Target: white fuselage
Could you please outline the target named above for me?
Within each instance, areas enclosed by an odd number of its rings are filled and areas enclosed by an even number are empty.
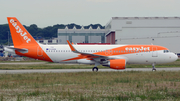
[[[172,62],[176,60],[177,60],[177,55],[171,52],[164,52],[164,50],[152,51],[148,51],[142,52],[142,51],[135,53],[132,51],[119,50],[119,51],[111,51],[106,52],[105,50],[109,50],[114,48],[123,46],[125,45],[72,45],[79,51],[85,53],[90,53],[92,54],[97,52],[101,52],[105,51],[105,55],[106,54],[110,57],[116,58],[119,59],[126,59],[127,63],[130,64],[150,64],[154,63],[159,64],[165,63]],[[77,57],[79,54],[72,52],[68,45],[41,45],[41,47],[52,60],[54,62],[64,62],[63,60],[65,60],[71,58]],[[78,63],[78,60],[73,60],[69,61],[65,61],[67,62],[76,63]],[[118,53],[118,55],[113,55],[113,53]],[[128,53],[126,54],[120,54],[122,53]],[[44,54],[38,54],[39,56]],[[90,64],[92,63],[94,62],[90,62]],[[89,63],[88,61],[87,63]]]

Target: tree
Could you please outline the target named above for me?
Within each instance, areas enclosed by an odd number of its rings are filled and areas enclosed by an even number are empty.
[[[51,26],[50,26],[43,28],[37,28],[39,27],[35,24],[29,25],[31,26],[25,26],[24,24],[24,26],[30,34],[34,37],[41,37],[47,39],[49,39],[53,37],[57,37],[57,33],[58,29],[63,29],[67,26],[69,29],[73,29],[74,25],[77,29],[81,29],[82,26],[72,23],[72,24],[63,25],[65,24],[59,24]],[[8,31],[11,38],[11,36],[9,28],[9,25],[7,24],[2,24],[4,25],[0,25],[0,44],[4,44],[8,42]],[[91,26],[93,29],[97,29],[98,25],[101,29],[104,29],[104,26],[102,26],[99,24],[91,24],[87,26],[84,26],[85,29],[87,29]]]

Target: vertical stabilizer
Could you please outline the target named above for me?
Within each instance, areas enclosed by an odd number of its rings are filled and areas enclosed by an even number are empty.
[[[12,17],[7,17],[7,19],[8,21],[11,34],[14,46],[14,47],[19,46],[23,44],[24,45],[29,44],[33,45],[31,44],[37,44],[37,43],[34,39],[30,34],[24,27],[17,19],[18,18]]]

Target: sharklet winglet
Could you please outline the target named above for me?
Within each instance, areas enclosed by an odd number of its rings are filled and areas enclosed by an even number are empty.
[[[71,50],[72,51],[76,53],[79,53],[72,45],[69,41],[68,39],[67,42]]]

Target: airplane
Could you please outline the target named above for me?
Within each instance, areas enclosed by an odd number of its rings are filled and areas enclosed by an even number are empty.
[[[7,17],[8,22],[13,42],[14,46],[9,46],[4,49],[13,52],[15,52],[17,55],[24,56],[28,57],[45,61],[61,63],[77,63],[88,64],[92,64],[96,65],[92,68],[92,71],[98,71],[98,67],[97,66],[101,65],[110,67],[111,69],[122,70],[126,68],[126,64],[152,64],[152,71],[156,71],[155,65],[160,64],[172,62],[177,61],[178,57],[175,53],[171,52],[170,52],[168,48],[162,46],[152,45],[75,45],[71,43],[67,40],[68,46],[67,44],[59,45],[44,45],[36,42],[34,38],[31,35],[23,26],[17,19],[16,17]]]

